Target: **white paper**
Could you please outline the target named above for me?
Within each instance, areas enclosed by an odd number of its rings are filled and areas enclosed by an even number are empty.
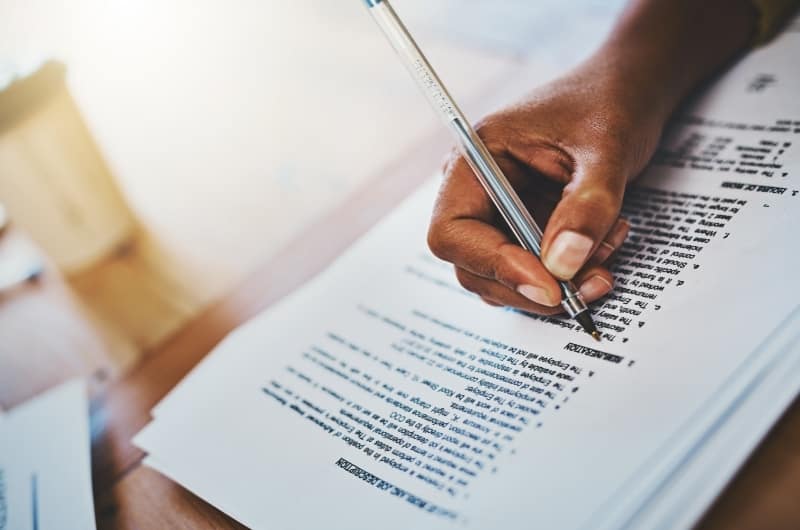
[[[798,222],[800,103],[786,96],[798,80],[787,51],[800,50],[798,34],[786,34],[770,48],[740,63],[724,81],[758,78],[769,64],[780,82],[750,91],[751,83],[713,90],[717,99],[703,100],[672,128],[650,171],[627,193],[625,212],[632,222],[632,234],[614,266],[618,283],[612,295],[592,308],[607,338],[599,346],[564,319],[541,319],[487,306],[457,286],[450,267],[433,258],[425,248],[424,235],[435,191],[434,182],[418,192],[306,287],[235,332],[157,408],[157,419],[137,436],[136,443],[151,453],[155,466],[239,520],[255,528],[451,528],[564,528],[593,527],[598,520],[627,521],[716,422],[759,371],[752,368],[762,343],[797,306],[800,252],[787,242],[787,229]]]
[[[301,318],[337,320],[328,316],[304,308],[308,303],[300,296],[292,300],[293,305],[298,308],[297,312],[282,319],[266,318],[262,321],[258,320],[239,332],[231,341],[227,341],[215,358],[219,360],[224,359],[223,354],[230,354],[231,358],[238,357],[237,363],[247,367],[247,371],[255,376],[251,383],[245,380],[245,374],[235,373],[235,365],[227,366],[232,372],[226,372],[225,366],[219,365],[205,372],[209,377],[209,387],[204,389],[198,381],[195,391],[199,395],[206,395],[220,397],[220,389],[225,389],[226,400],[220,400],[217,404],[223,406],[219,416],[210,415],[211,420],[207,424],[199,425],[198,431],[189,431],[187,419],[198,413],[198,409],[202,410],[203,415],[210,414],[209,403],[200,404],[196,401],[197,395],[192,397],[191,410],[163,408],[159,413],[159,422],[171,417],[175,419],[180,418],[174,425],[180,431],[167,433],[170,440],[164,442],[172,444],[173,453],[159,445],[158,456],[171,455],[187,464],[195,461],[219,460],[232,473],[228,480],[218,481],[218,485],[226,484],[225,488],[230,500],[233,504],[228,508],[228,504],[220,502],[215,498],[213,502],[233,515],[258,528],[270,522],[278,524],[290,524],[293,518],[289,514],[286,519],[280,519],[280,510],[269,504],[264,505],[264,517],[277,517],[263,520],[242,518],[242,511],[235,508],[236,502],[247,497],[246,491],[237,491],[229,486],[229,481],[235,476],[246,477],[254,469],[253,463],[248,459],[254,454],[259,454],[263,451],[274,451],[282,460],[286,460],[294,467],[301,459],[299,455],[306,452],[310,453],[322,448],[323,441],[317,439],[314,432],[304,433],[303,429],[305,425],[292,425],[292,435],[282,435],[276,441],[268,425],[262,425],[263,431],[259,431],[251,422],[250,414],[245,414],[249,419],[235,445],[236,449],[224,457],[220,451],[230,437],[236,438],[235,432],[228,430],[231,426],[229,421],[234,411],[251,410],[251,405],[262,406],[255,403],[250,403],[247,395],[236,405],[232,404],[238,400],[236,395],[237,389],[254,388],[266,382],[264,377],[258,374],[260,361],[270,365],[274,358],[263,359],[257,352],[264,352],[276,347],[282,351],[290,350],[291,346],[284,346],[285,340],[278,336],[283,330],[291,329],[291,322]],[[177,477],[184,477],[185,484],[196,491],[203,491],[203,478],[207,477],[208,469],[201,466],[188,466],[193,468],[193,473],[182,475],[179,469],[171,474]],[[476,306],[475,311],[485,312],[483,320],[490,319],[496,314],[506,320],[526,319],[514,314],[502,313],[489,309],[484,310],[482,306]],[[266,476],[282,476],[293,473],[288,469],[280,470],[265,464],[263,471]],[[330,465],[330,462],[312,462],[312,466],[304,471],[308,474],[300,472],[301,476],[315,476],[317,469],[324,469],[325,464]],[[230,468],[233,452],[248,456],[241,460],[242,468],[235,472]],[[297,461],[292,458],[293,451],[287,454],[285,444],[287,438],[293,439],[294,448],[299,452]],[[627,395],[621,395],[617,391],[607,397],[618,400],[628,400]],[[278,417],[280,428],[285,429],[283,423],[293,421],[290,417],[282,418]],[[246,438],[255,443],[253,447],[239,444]],[[454,291],[450,301],[457,303],[462,301],[451,299],[464,296]],[[601,361],[595,361],[598,374],[606,367],[600,366]],[[635,395],[636,385],[634,381],[629,383],[629,388]],[[624,450],[616,456],[622,459],[629,448],[627,444]],[[222,432],[213,427],[218,423],[226,426]],[[643,407],[649,407],[650,401],[641,397]],[[651,420],[663,421],[665,417],[657,414]],[[564,436],[563,431],[555,437],[554,441],[557,445],[560,438]],[[645,409],[637,412],[648,416],[652,411]],[[331,454],[338,454],[337,447],[329,447]],[[542,342],[537,338],[530,337],[528,341],[536,343]],[[308,446],[302,438],[313,437]],[[270,412],[268,408],[262,409],[256,415]],[[530,322],[525,322],[525,326],[535,332]],[[254,356],[248,360],[244,356],[248,351]],[[305,525],[300,523],[297,527],[310,526],[309,522],[305,520]],[[337,292],[329,293],[334,299],[338,299]],[[180,397],[172,403],[177,407],[180,403]],[[312,497],[317,497],[309,492],[309,488],[302,488]],[[689,355],[696,355],[703,350],[695,350]],[[657,437],[652,437],[654,446],[659,441]],[[473,301],[465,297],[462,303],[469,303]],[[205,439],[198,444],[196,440],[199,436]],[[150,448],[146,442],[140,439],[145,448]],[[686,382],[692,378],[684,377],[680,382]],[[502,330],[503,324],[498,322],[497,328]],[[264,329],[269,329],[274,333],[264,333]],[[279,482],[274,486],[279,487],[286,485]],[[695,370],[706,375],[698,366]],[[408,523],[408,519],[401,519],[402,524]],[[243,480],[244,484],[250,483],[250,480]],[[253,506],[243,509],[248,512]],[[271,368],[265,368],[265,372],[270,372]],[[172,462],[171,457],[163,460]],[[681,362],[685,362],[686,356],[683,356]],[[590,432],[597,429],[589,427]],[[736,353],[736,347],[730,350]],[[647,395],[643,390],[641,396]],[[520,487],[516,484],[510,488]],[[668,394],[665,400],[670,401]],[[572,428],[580,427],[573,424]],[[275,317],[275,312],[269,316]],[[158,429],[159,423],[154,426]],[[689,400],[694,401],[690,395]],[[600,414],[607,412],[601,410]],[[702,389],[698,385],[697,390]],[[294,428],[299,429],[295,433]],[[572,503],[568,499],[563,500]],[[199,371],[198,376],[203,372]],[[216,430],[216,433],[209,432]],[[503,336],[502,331],[499,336]]]
[[[63,384],[30,401],[7,412],[0,421],[0,530],[42,529],[83,530],[95,528],[90,459],[90,443],[87,396],[85,382],[74,380]]]
[[[752,370],[757,375],[744,389],[725,415],[708,421],[708,427],[701,444],[687,456],[686,463],[676,468],[654,496],[642,506],[627,525],[632,528],[687,528],[699,517],[725,485],[796,396],[800,379],[800,307],[792,315],[755,355],[761,358],[761,370]]]

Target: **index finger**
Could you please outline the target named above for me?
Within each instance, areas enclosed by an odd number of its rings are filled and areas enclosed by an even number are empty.
[[[500,283],[522,294],[536,292],[538,296],[535,302],[551,306],[559,305],[561,296],[557,282],[534,255],[516,244],[508,235],[493,224],[497,219],[496,210],[472,171],[462,157],[451,162],[446,172],[434,210],[428,235],[429,246],[436,256],[474,274]],[[520,171],[508,162],[499,160],[505,172]]]

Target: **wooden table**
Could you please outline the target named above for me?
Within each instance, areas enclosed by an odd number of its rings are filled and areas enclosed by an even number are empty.
[[[144,454],[130,443],[132,436],[149,421],[149,410],[231,330],[259,311],[279,300],[328,264],[347,246],[431,174],[447,140],[438,135],[425,141],[411,158],[403,158],[381,172],[381,176],[316,223],[223,300],[207,310],[164,343],[152,350],[132,372],[101,389],[92,404],[92,432],[93,476],[98,528],[169,528],[173,529],[240,528],[239,524],[181,487],[141,464]],[[800,529],[800,406],[800,400],[791,407],[700,523],[703,529]],[[0,374],[0,388],[4,388],[15,374]]]

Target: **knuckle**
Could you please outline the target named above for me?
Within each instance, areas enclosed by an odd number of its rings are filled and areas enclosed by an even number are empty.
[[[587,210],[605,218],[610,217],[617,218],[621,207],[621,194],[616,193],[612,190],[605,187],[593,187],[580,191],[576,198],[582,203],[587,205]]]
[[[474,126],[475,131],[483,137],[484,135],[491,136],[502,124],[502,119],[497,115],[493,114],[484,117],[477,121]]]
[[[596,194],[592,201],[603,214],[612,215],[616,218],[619,212],[621,205],[621,199],[619,195],[607,189],[601,189],[596,191]]]
[[[457,162],[461,157],[459,152],[456,148],[452,148],[444,157],[441,166],[443,174],[447,175],[452,173]]]
[[[489,151],[495,154],[506,151],[507,139],[511,133],[509,122],[500,115],[490,115],[477,122],[475,126],[475,131],[484,143]]]

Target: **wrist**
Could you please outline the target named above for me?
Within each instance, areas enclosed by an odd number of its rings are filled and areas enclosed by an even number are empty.
[[[629,53],[621,53],[614,49],[610,49],[603,47],[571,73],[585,86],[590,87],[593,100],[600,103],[604,108],[613,109],[613,114],[617,115],[615,121],[632,124],[638,127],[659,128],[664,126],[684,95],[684,91],[669,77],[642,68],[638,58]]]
[[[652,114],[664,123],[687,96],[733,60],[746,49],[756,28],[757,15],[749,0],[670,0],[663,2],[656,0],[632,0],[607,40],[595,54],[581,67],[606,80],[610,89],[626,99],[635,111]]]

